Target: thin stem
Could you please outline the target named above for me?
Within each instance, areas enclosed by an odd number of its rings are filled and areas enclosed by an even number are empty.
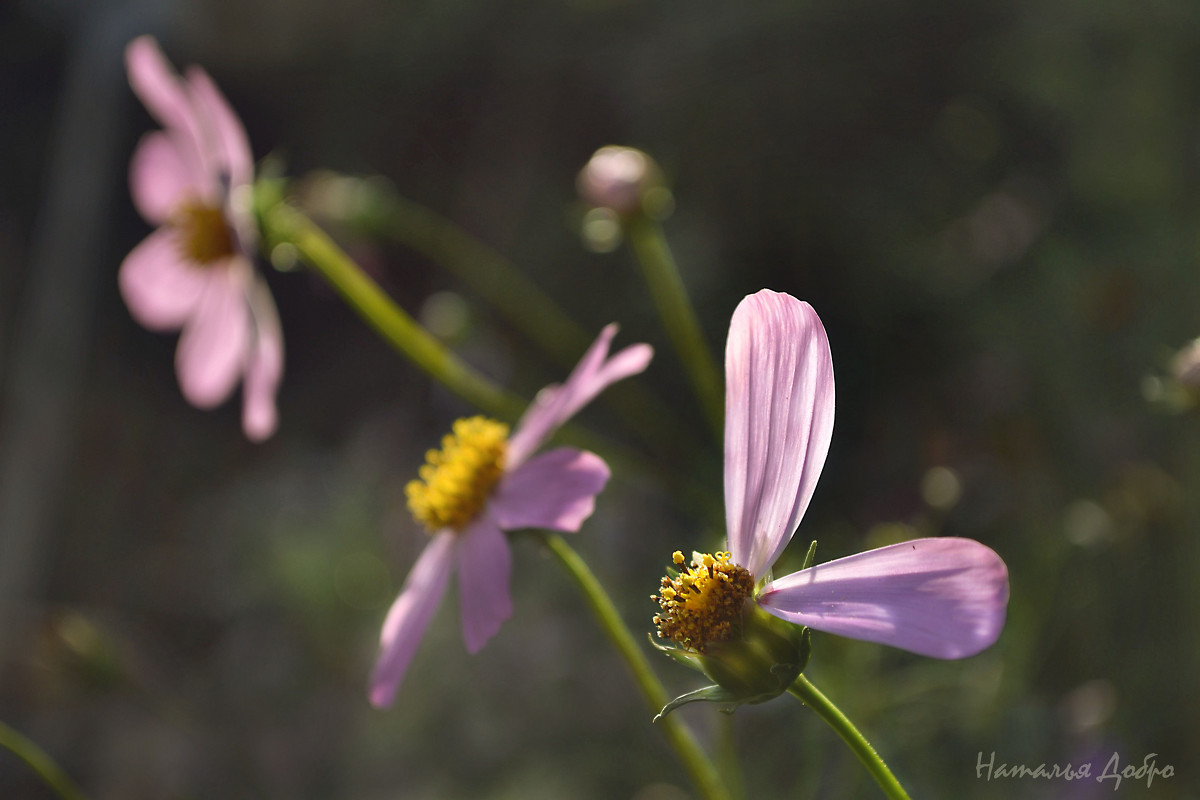
[[[649,708],[656,714],[670,698],[604,589],[583,560],[558,533],[535,532],[560,562],[581,590],[601,627],[627,665]],[[729,800],[730,796],[718,773],[690,730],[678,715],[670,715],[659,721],[669,742],[686,768],[701,795],[709,800]]]
[[[687,372],[710,424],[718,439],[723,436],[723,411],[722,378],[704,337],[661,226],[657,221],[638,214],[626,222],[626,232],[631,246],[640,265],[665,329]]]
[[[564,365],[572,366],[581,352],[591,344],[592,338],[551,298],[510,261],[452,222],[427,208],[381,187],[377,188],[368,182],[360,182],[367,202],[361,204],[366,210],[362,220],[373,232],[413,248],[452,273],[503,314],[510,323]]]
[[[297,210],[280,201],[261,209],[261,218],[269,238],[276,242],[287,242],[294,246],[301,257],[328,280],[365,322],[418,367],[465,400],[493,416],[511,420],[518,419],[526,405],[520,398],[498,387],[448,350],[393,301],[324,232]]]
[[[501,314],[517,330],[563,366],[572,367],[593,339],[549,294],[545,293],[519,267],[494,249],[438,213],[397,193],[387,182],[343,177],[316,179],[338,181],[353,188],[354,201],[329,210],[368,233],[410,247],[448,271]],[[632,431],[659,453],[673,454],[692,445],[671,408],[636,381],[626,381],[606,392],[603,400],[618,411]]]
[[[788,691],[815,712],[840,735],[874,779],[886,795],[893,800],[910,800],[909,796],[874,748],[841,711],[801,673]]]
[[[3,722],[0,722],[0,746],[9,750],[28,764],[57,795],[65,800],[85,800],[85,795],[79,788],[53,760],[50,756],[35,743]]]

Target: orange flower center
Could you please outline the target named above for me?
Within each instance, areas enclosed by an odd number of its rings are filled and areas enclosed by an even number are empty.
[[[180,235],[180,246],[184,257],[197,265],[207,266],[235,255],[236,251],[233,235],[222,208],[188,200],[182,204],[172,219],[172,223]]]

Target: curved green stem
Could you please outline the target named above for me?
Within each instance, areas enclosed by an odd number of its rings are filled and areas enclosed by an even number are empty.
[[[509,259],[447,218],[418,203],[401,196],[387,181],[323,175],[310,180],[318,210],[324,205],[331,215],[370,234],[414,249],[449,272],[502,315],[508,323],[563,366],[572,368],[593,339],[561,306]],[[629,428],[659,453],[672,454],[692,444],[670,407],[636,381],[625,381],[605,393],[604,400],[621,414]],[[322,196],[351,194],[353,202],[321,203]]]
[[[4,723],[0,721],[0,746],[9,750],[28,764],[57,795],[65,800],[85,800],[85,795],[79,788],[53,760],[49,755],[34,742]]]
[[[423,371],[461,397],[492,416],[512,420],[519,418],[526,405],[520,398],[498,387],[448,350],[393,301],[325,233],[300,212],[280,200],[260,208],[261,221],[268,236],[274,243],[286,242],[294,246],[301,257],[328,280],[365,322]]]
[[[625,228],[630,244],[641,267],[649,289],[667,333],[686,370],[712,428],[719,440],[723,437],[724,423],[722,376],[704,337],[660,224],[644,215],[637,215],[627,221]]]
[[[802,674],[801,674],[787,691],[814,711],[840,735],[874,779],[886,795],[893,800],[910,800],[909,796],[874,748],[841,711]]]
[[[563,566],[582,591],[599,624],[629,668],[651,712],[657,713],[671,699],[651,668],[649,662],[600,583],[582,559],[560,535],[547,532],[535,532]],[[709,800],[729,800],[730,796],[715,768],[681,717],[672,714],[659,721],[669,742],[684,765],[701,795]]]
[[[510,261],[448,219],[384,186],[366,181],[358,181],[360,214],[357,221],[374,233],[410,247],[451,272],[497,309],[515,327],[565,366],[572,366],[583,351],[591,344],[592,338],[551,298]]]

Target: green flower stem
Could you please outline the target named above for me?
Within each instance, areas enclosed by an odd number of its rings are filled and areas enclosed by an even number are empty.
[[[839,734],[859,759],[886,795],[893,800],[910,800],[909,796],[874,748],[841,711],[801,673],[789,688],[789,692],[814,711]]]
[[[512,325],[565,366],[573,366],[579,355],[592,343],[592,338],[552,299],[511,262],[449,220],[421,205],[367,181],[358,183],[365,196],[359,205],[363,213],[356,219],[371,232],[412,248],[449,271],[502,314]]]
[[[502,419],[517,420],[527,405],[520,398],[499,388],[448,350],[393,301],[324,232],[297,210],[280,201],[260,210],[262,222],[269,238],[275,243],[287,242],[294,246],[301,257],[328,280],[365,322],[418,367],[465,400],[491,415]]]
[[[35,743],[4,723],[0,721],[0,746],[9,750],[28,764],[57,795],[65,800],[85,800],[85,795],[79,788],[53,760],[50,756]]]
[[[388,297],[374,281],[316,225],[303,214],[278,198],[275,186],[268,183],[258,192],[259,214],[266,237],[272,245],[288,243],[333,286],[368,325],[421,369],[467,401],[491,416],[510,421],[518,420],[528,405],[523,399],[496,386],[448,350]],[[606,459],[616,472],[649,480],[663,474],[660,467],[649,464],[636,452],[568,423],[559,432],[562,441],[594,451]],[[702,493],[687,476],[671,485],[699,508],[711,503],[711,493]]]
[[[660,224],[640,213],[626,222],[625,231],[672,344],[683,363],[707,417],[719,440],[723,437],[724,424],[723,415],[722,377],[704,337]]]
[[[559,534],[545,532],[535,532],[539,539],[550,549],[582,591],[598,622],[629,668],[650,710],[656,714],[671,699],[651,668],[647,659],[602,586],[583,560]],[[709,800],[729,800],[730,796],[717,771],[679,715],[671,715],[659,720],[666,736],[703,797]]]

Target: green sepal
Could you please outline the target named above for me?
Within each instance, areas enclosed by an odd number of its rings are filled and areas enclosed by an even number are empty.
[[[745,701],[719,685],[714,684],[682,695],[671,701],[653,718],[652,722],[657,722],[672,711],[686,704],[703,701],[708,702],[725,703],[732,704],[721,710],[731,714],[735,707]]]
[[[801,570],[808,569],[813,563],[817,546],[817,540],[812,540],[802,564]]]
[[[703,672],[703,668],[698,662],[699,654],[673,646],[661,644],[652,633],[647,633],[648,638],[651,646],[670,657],[677,662],[687,666],[698,671]]]

